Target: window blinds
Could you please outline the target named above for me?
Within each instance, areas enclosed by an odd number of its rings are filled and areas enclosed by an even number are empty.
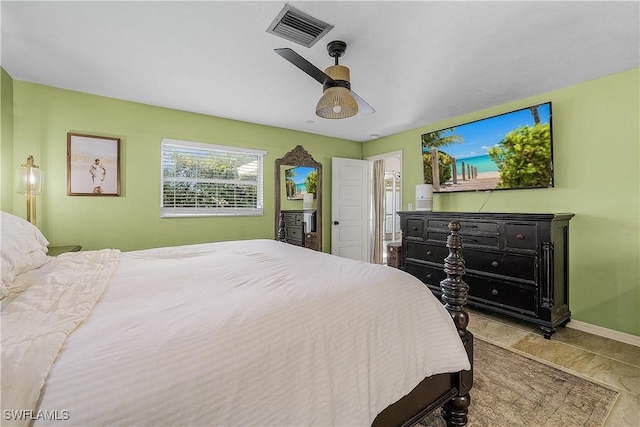
[[[161,140],[161,217],[235,215],[263,215],[263,159],[266,151],[168,139]]]

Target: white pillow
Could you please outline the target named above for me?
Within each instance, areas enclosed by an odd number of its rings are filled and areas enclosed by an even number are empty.
[[[32,224],[21,218],[3,211],[0,214],[0,244],[2,287],[6,287],[10,291],[12,286],[12,282],[17,275],[39,267],[45,263],[48,257],[46,257],[48,241],[40,231]]]

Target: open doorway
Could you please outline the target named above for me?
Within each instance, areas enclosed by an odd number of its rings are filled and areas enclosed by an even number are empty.
[[[374,175],[374,163],[378,160],[382,160],[384,164],[384,195],[382,199],[382,203],[375,204],[374,185],[370,185],[370,212],[369,216],[370,222],[370,239],[369,246],[374,252],[377,248],[381,253],[380,259],[382,264],[386,264],[387,260],[387,245],[392,242],[400,242],[401,240],[399,217],[396,212],[401,210],[402,202],[401,198],[402,192],[402,177],[401,173],[402,169],[402,151],[398,151],[365,158],[369,163],[369,170],[372,184],[375,180]],[[383,224],[379,227],[375,227],[374,219],[383,217]],[[376,206],[381,210],[376,216]]]
[[[385,171],[385,221],[383,241],[383,254],[386,264],[386,249],[388,243],[397,242],[401,241],[400,224],[400,219],[396,212],[401,209],[400,172],[393,170]]]

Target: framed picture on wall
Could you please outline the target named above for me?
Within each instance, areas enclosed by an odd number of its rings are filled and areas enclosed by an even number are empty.
[[[67,194],[71,196],[120,196],[120,138],[71,133],[67,133]]]

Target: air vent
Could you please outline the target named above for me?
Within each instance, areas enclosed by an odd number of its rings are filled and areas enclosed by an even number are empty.
[[[306,47],[311,47],[327,33],[333,28],[333,26],[300,11],[287,4],[285,6],[267,29],[266,31]]]

